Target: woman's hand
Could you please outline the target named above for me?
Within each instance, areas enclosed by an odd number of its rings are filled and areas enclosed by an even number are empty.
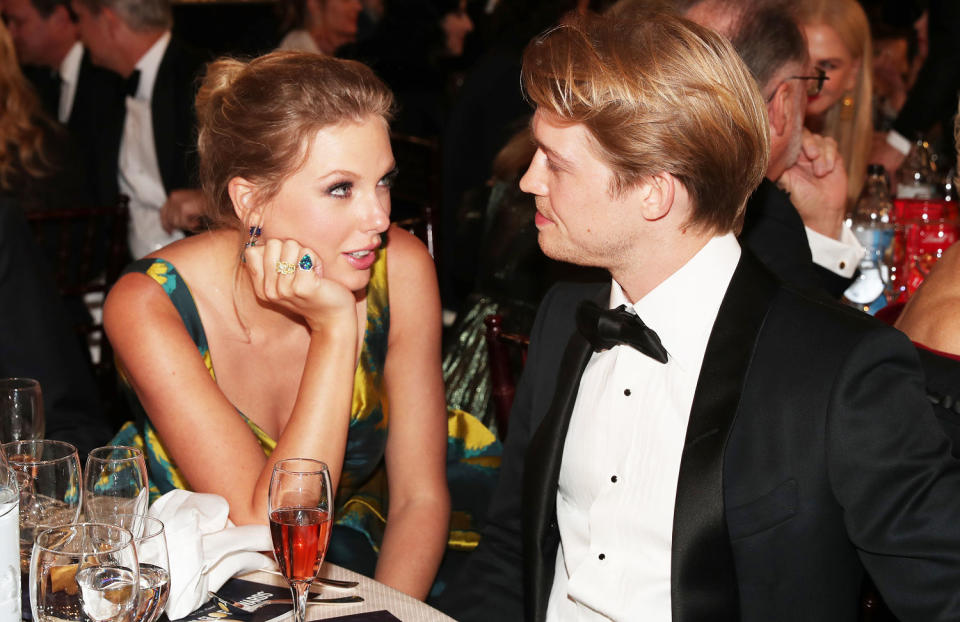
[[[319,330],[335,319],[355,315],[356,298],[351,291],[341,284],[330,279],[323,278],[323,268],[316,253],[293,240],[270,239],[263,245],[244,248],[244,267],[251,281],[253,290],[258,299],[281,307],[302,316],[312,330]]]

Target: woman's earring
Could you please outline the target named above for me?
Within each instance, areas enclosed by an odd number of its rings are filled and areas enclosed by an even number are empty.
[[[841,99],[841,105],[840,116],[842,120],[848,121],[854,118],[854,105],[855,101],[852,94],[846,93]]]
[[[245,246],[247,247],[251,247],[256,245],[262,232],[262,228],[259,226],[251,226],[249,229],[249,239]]]

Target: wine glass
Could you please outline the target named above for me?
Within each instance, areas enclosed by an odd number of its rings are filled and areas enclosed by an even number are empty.
[[[19,491],[20,567],[22,576],[27,576],[35,535],[47,528],[61,526],[76,522],[79,516],[81,497],[81,476],[79,459],[76,447],[66,442],[50,440],[21,440],[2,444],[2,450],[10,467],[15,473]]]
[[[143,453],[139,448],[123,446],[107,446],[94,449],[88,456],[84,473],[84,513],[88,520],[111,522],[111,517],[117,514],[146,514],[149,494],[146,468]]]
[[[135,620],[139,622],[154,622],[163,612],[170,590],[170,573],[168,552],[163,522],[147,515],[135,514],[120,514],[110,517],[109,523],[128,529],[133,535],[139,566],[140,578]]]
[[[129,620],[133,615],[137,602],[139,572],[133,536],[129,530],[117,526],[97,523],[77,523],[48,529],[38,535],[32,551],[29,580],[31,611],[36,622],[119,622]]]
[[[40,384],[37,380],[28,378],[1,378],[0,383],[0,442],[6,442],[24,439],[38,439],[43,437],[45,428],[42,396]]]
[[[330,476],[326,464],[317,460],[302,458],[279,460],[274,466],[269,491],[269,518],[275,556],[281,572],[290,584],[293,597],[295,622],[304,622],[307,598],[310,586],[319,571],[324,558],[329,540],[334,506]]]

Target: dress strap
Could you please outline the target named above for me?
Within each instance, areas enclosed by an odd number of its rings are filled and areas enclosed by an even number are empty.
[[[134,261],[125,268],[122,274],[133,273],[141,273],[150,277],[161,286],[170,299],[174,307],[178,312],[191,338],[204,358],[211,375],[215,377],[212,366],[209,362],[209,351],[208,344],[196,304],[188,285],[172,264],[164,259],[156,258],[145,258]]]

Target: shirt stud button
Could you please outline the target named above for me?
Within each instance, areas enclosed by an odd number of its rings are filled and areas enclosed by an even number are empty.
[[[611,482],[613,483],[617,483],[618,479],[619,478],[615,475],[612,475],[610,479]]]
[[[839,264],[839,269],[845,269],[846,265],[846,262],[842,261]]]
[[[623,392],[625,396],[630,396],[632,392],[631,391],[629,388],[623,390]]]
[[[598,557],[602,562],[605,558],[605,554],[601,553],[600,553]]]

